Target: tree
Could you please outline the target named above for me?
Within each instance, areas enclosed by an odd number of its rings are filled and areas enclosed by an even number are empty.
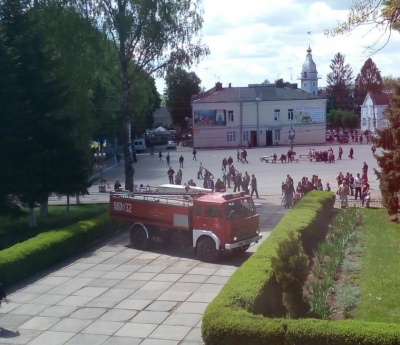
[[[380,188],[384,205],[390,215],[398,214],[399,206],[399,201],[397,194],[400,190],[400,85],[398,85],[395,93],[391,98],[389,106],[385,109],[384,114],[389,123],[389,126],[380,130],[377,130],[379,136],[373,139],[375,144],[383,149],[383,153],[380,155],[375,155],[377,159],[380,171],[374,170],[380,182]]]
[[[74,94],[69,73],[74,74],[72,70],[66,68],[62,56],[47,35],[48,32],[42,22],[45,7],[32,7],[27,3],[17,0],[9,0],[2,3],[0,10],[0,34],[4,37],[1,51],[8,69],[6,77],[9,81],[0,95],[0,104],[7,104],[1,114],[1,120],[4,125],[0,127],[0,145],[8,148],[2,155],[7,168],[0,171],[0,186],[1,200],[21,201],[27,204],[30,210],[30,226],[36,226],[33,209],[36,202],[45,203],[50,192],[68,188],[71,192],[79,192],[86,186],[89,174],[88,165],[89,161],[86,134],[88,128],[85,124],[86,119],[81,112],[73,111],[79,109],[77,99],[70,96]],[[68,178],[59,178],[64,174],[68,174]]]
[[[332,128],[347,128],[354,129],[358,128],[359,124],[359,120],[357,114],[356,114],[352,111],[348,111],[340,109],[335,110],[334,108],[327,113],[327,123],[329,123],[330,124]]]
[[[161,99],[156,87],[154,78],[153,78],[143,71],[139,71],[131,77],[133,85],[137,91],[132,96],[133,119],[132,124],[132,132],[135,136],[142,137],[148,128],[152,128],[154,123],[154,112],[160,107]]]
[[[125,189],[132,191],[134,186],[133,181],[134,172],[131,139],[132,108],[130,100],[132,96],[137,90],[129,79],[129,71],[144,71],[150,74],[155,72],[162,73],[166,68],[177,65],[188,66],[200,61],[209,52],[207,47],[202,45],[200,40],[195,42],[196,35],[201,30],[203,21],[200,6],[201,0],[189,0],[185,1],[175,0],[120,0],[116,1],[110,0],[97,1],[93,0],[76,0],[72,2],[81,10],[85,17],[93,18],[99,27],[105,30],[114,43],[118,56],[120,66],[121,84],[121,113],[124,135],[125,175]]]
[[[400,29],[400,14],[399,10],[400,2],[399,0],[354,0],[347,19],[346,21],[340,22],[338,26],[326,32],[329,35],[333,35],[333,36],[349,32],[362,25],[371,24],[379,29],[382,33],[382,38],[385,33],[388,33],[387,42],[390,39],[392,30],[399,31]]]
[[[369,91],[376,93],[381,93],[383,89],[383,81],[379,70],[376,65],[369,57],[365,62],[360,72],[356,78],[356,86],[354,98],[355,98],[355,104],[357,105],[357,109],[359,109],[359,106],[363,103],[366,96]]]
[[[168,69],[165,81],[166,83],[165,93],[166,105],[172,117],[173,123],[179,125],[181,128],[186,129],[186,118],[190,118],[192,113],[191,108],[191,99],[193,95],[200,93],[201,89],[200,87],[201,81],[195,73],[186,71],[180,67]]]
[[[398,85],[400,85],[400,78],[396,78],[389,76],[385,77],[383,77],[383,85],[382,90],[383,88],[383,93],[390,95],[394,94]]]
[[[345,64],[345,56],[338,52],[331,61],[330,67],[332,71],[327,76],[327,93],[329,101],[328,103],[331,109],[338,109],[351,110],[353,109],[351,91],[351,87],[353,79],[352,70],[349,64]]]

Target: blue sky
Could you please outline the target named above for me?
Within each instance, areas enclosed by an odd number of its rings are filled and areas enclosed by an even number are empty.
[[[383,76],[400,77],[397,61],[400,48],[400,34],[395,32],[386,46],[374,54],[367,48],[376,42],[383,33],[376,29],[364,26],[348,34],[336,37],[327,37],[323,32],[336,26],[339,20],[345,20],[352,0],[311,1],[307,0],[282,0],[275,2],[263,0],[203,0],[204,14],[203,29],[201,35],[203,42],[209,46],[211,54],[198,65],[191,68],[202,81],[202,86],[209,90],[218,80],[226,86],[230,83],[235,87],[262,82],[267,79],[272,82],[279,78],[296,83],[306,56],[306,51],[310,43],[313,57],[320,75],[319,86],[326,86],[326,76],[331,70],[329,66],[335,54],[339,52],[345,55],[345,61],[352,67],[354,77],[358,74],[367,57],[371,57]],[[157,90],[162,93],[164,86],[163,80],[157,79]],[[386,41],[385,35],[375,47],[382,47]]]

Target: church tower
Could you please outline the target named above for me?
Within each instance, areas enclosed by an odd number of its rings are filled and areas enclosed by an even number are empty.
[[[301,80],[301,90],[311,94],[318,95],[318,79],[321,79],[321,77],[318,77],[318,73],[316,67],[316,65],[312,58],[311,50],[310,45],[307,50],[306,60],[303,64],[302,69],[300,80]]]

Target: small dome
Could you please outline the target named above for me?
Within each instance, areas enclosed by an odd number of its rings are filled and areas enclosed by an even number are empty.
[[[315,73],[317,73],[316,65],[312,58],[311,50],[310,46],[307,50],[307,53],[306,60],[303,64],[302,68],[302,72]]]

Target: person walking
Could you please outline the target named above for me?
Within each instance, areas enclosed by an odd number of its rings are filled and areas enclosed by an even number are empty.
[[[241,184],[242,184],[242,180],[241,173],[237,173],[234,180],[234,188],[233,192],[235,193],[236,191],[240,192]]]
[[[349,191],[349,187],[346,181],[344,179],[343,181],[339,188],[338,193],[340,197],[341,201],[341,207],[343,208],[348,206],[348,199]]]
[[[159,161],[162,162],[163,161],[161,149],[159,152]]]
[[[349,156],[348,157],[352,159],[354,158],[353,155],[353,148],[351,147],[349,152]]]
[[[166,158],[167,164],[169,167],[170,163],[170,156],[168,151]]]
[[[201,161],[198,169],[198,171],[197,178],[199,179],[203,179],[203,172],[204,166],[203,168],[202,163]]]
[[[248,164],[249,162],[247,160],[247,153],[246,149],[243,149],[242,155],[243,161],[242,159],[242,163],[246,162]]]
[[[245,193],[245,194],[249,195],[249,187],[251,179],[247,171],[246,170],[244,177],[243,175],[242,185],[242,189]]]
[[[361,178],[359,173],[357,173],[357,175],[354,179],[355,198],[356,201],[358,196],[361,200]]]
[[[184,157],[181,155],[179,158],[180,169],[181,168],[183,168]]]
[[[228,164],[228,162],[225,156],[222,161],[222,168],[226,173],[226,167]]]
[[[2,283],[0,283],[0,305],[1,307],[1,303],[4,302],[8,303],[9,302],[6,295],[6,292]]]
[[[174,175],[175,171],[171,168],[173,167],[169,167],[168,172],[167,170],[168,179],[169,177],[169,182],[170,184],[174,184]]]
[[[192,152],[193,156],[193,159],[191,160],[196,160],[197,162],[197,156],[196,158],[197,152],[195,148],[194,147]]]
[[[259,196],[257,188],[257,182],[256,178],[254,174],[252,174],[251,177],[251,195],[252,197],[254,193],[256,194],[256,198],[259,199]]]
[[[341,146],[339,146],[338,159],[341,160],[342,158],[343,150]]]
[[[121,156],[118,152],[116,155],[117,165],[120,165]]]
[[[237,162],[241,162],[241,153],[239,149],[237,149]]]

